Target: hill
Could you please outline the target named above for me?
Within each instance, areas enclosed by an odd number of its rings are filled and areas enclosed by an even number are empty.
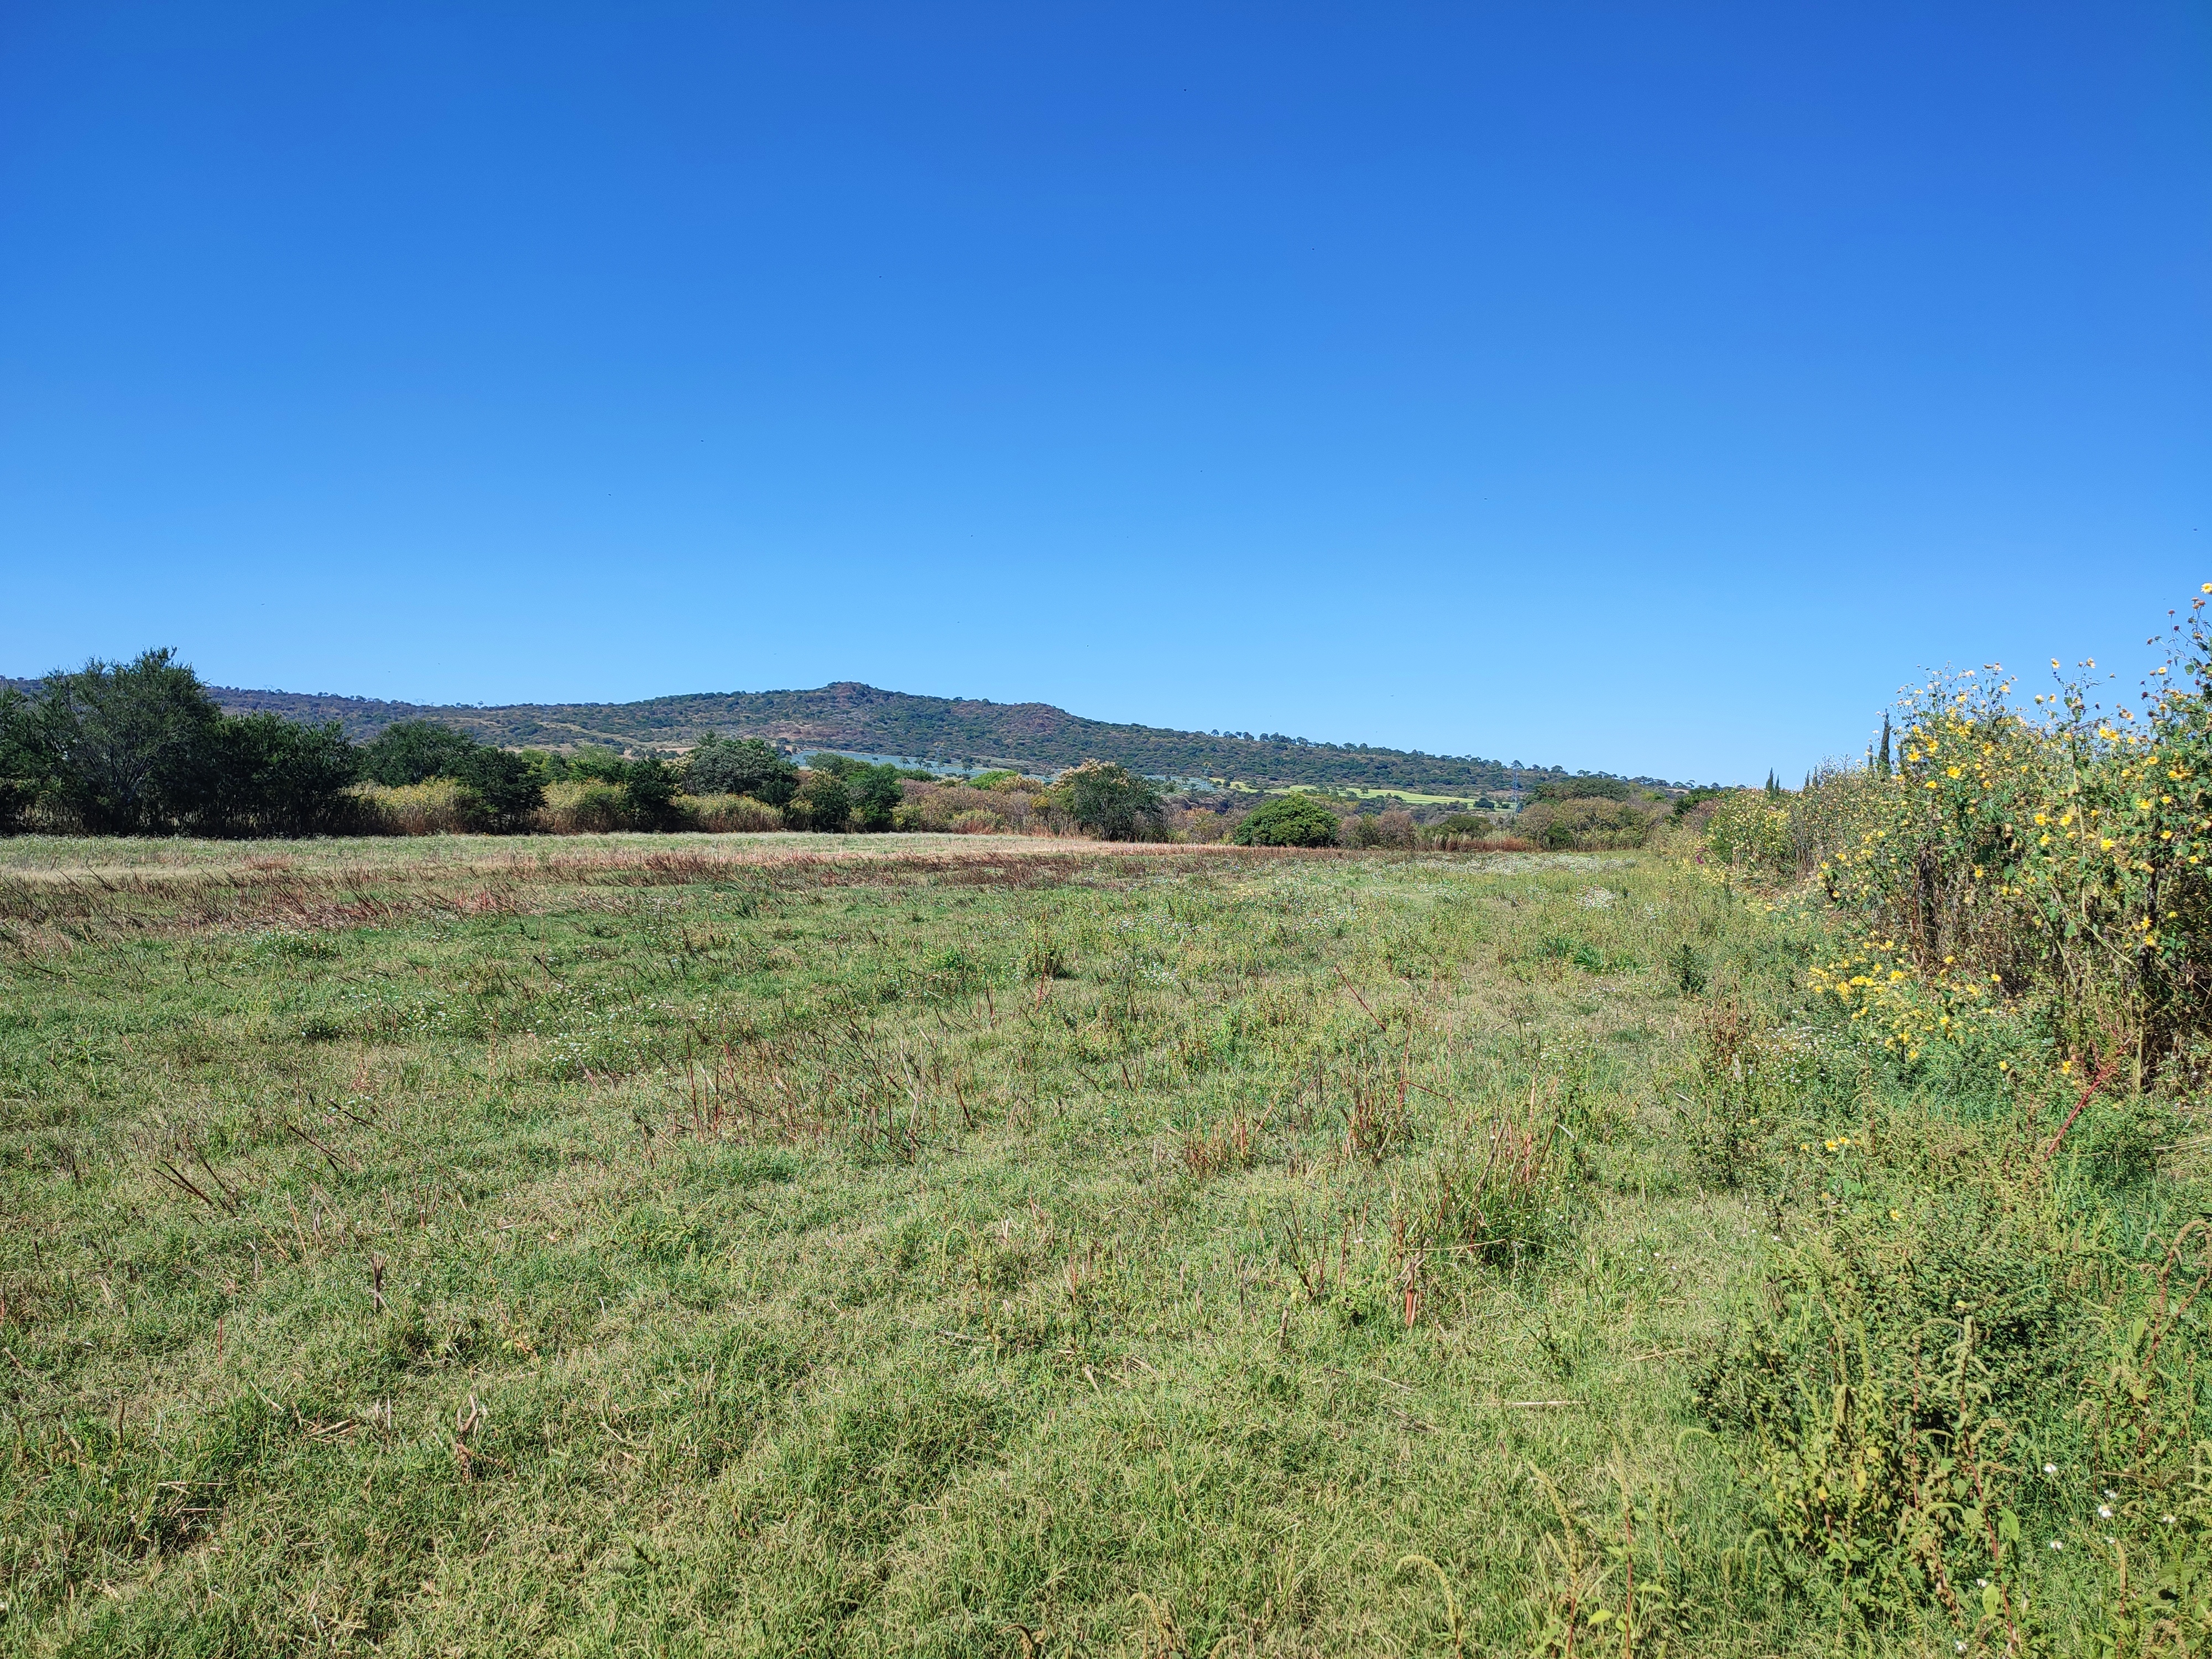
[[[499,745],[556,747],[580,743],[680,747],[708,733],[763,738],[786,746],[905,757],[942,764],[1003,764],[1045,774],[1093,758],[1114,761],[1153,776],[1216,779],[1259,787],[1298,785],[1454,796],[1506,794],[1565,774],[1556,767],[1516,768],[1500,761],[1316,742],[1281,735],[1215,734],[1089,720],[1050,705],[918,696],[843,681],[815,690],[684,694],[623,703],[428,705],[340,696],[217,687],[210,690],[229,713],[268,712],[306,722],[337,721],[357,742],[400,720],[426,719],[453,726]]]

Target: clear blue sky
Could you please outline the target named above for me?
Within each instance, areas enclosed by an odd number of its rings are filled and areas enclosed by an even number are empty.
[[[19,0],[0,10],[0,671],[20,674],[172,642],[216,682],[443,701],[600,699],[859,679],[899,690],[1052,702],[1100,718],[1289,733],[1696,779],[1753,780],[1863,745],[1884,699],[1924,665],[2088,655],[2134,670],[2153,623],[2212,574],[2212,11],[2198,5],[1231,6],[106,4]]]

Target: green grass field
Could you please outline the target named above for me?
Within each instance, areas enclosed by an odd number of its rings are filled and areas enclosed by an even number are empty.
[[[610,838],[307,844],[0,843],[0,1292],[9,1444],[0,1450],[0,1652],[33,1654],[1182,1654],[1995,1652],[2094,1636],[2088,1547],[2004,1568],[2053,1613],[1954,1615],[1932,1597],[1853,1611],[1794,1547],[1727,1359],[1744,1321],[1856,1216],[1942,1214],[2000,1110],[1977,1050],[1948,1072],[1886,1070],[1802,988],[1828,944],[1818,915],[1639,856],[1358,856],[902,838]],[[2053,1214],[2120,1218],[2075,1248],[2118,1266],[2062,1309],[2100,1331],[2207,1189],[2187,1155],[2127,1161],[2127,1122],[2097,1106],[2075,1133],[2093,1164],[2057,1160]],[[2015,1516],[2035,1539],[2087,1513],[2058,1480],[2022,1486]],[[2035,1446],[2079,1488],[2094,1459],[2090,1427]],[[1929,1293],[1967,1309],[1965,1268]],[[2164,1352],[2203,1352],[2195,1314]]]

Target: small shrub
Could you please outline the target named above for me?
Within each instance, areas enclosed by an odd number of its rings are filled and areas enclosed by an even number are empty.
[[[1678,989],[1686,996],[1701,995],[1705,990],[1708,983],[1708,970],[1704,957],[1686,940],[1681,941],[1670,957],[1668,965]]]
[[[1361,814],[1347,821],[1348,843],[1358,848],[1409,850],[1415,845],[1415,823],[1411,813],[1399,808],[1371,815]]]
[[[1030,924],[1022,960],[1022,970],[1025,977],[1040,981],[1066,977],[1070,970],[1070,959],[1064,945],[1055,938],[1047,922],[1036,919]]]

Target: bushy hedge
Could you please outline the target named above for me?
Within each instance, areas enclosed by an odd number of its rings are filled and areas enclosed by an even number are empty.
[[[1231,837],[1238,845],[1319,848],[1336,845],[1339,836],[1339,817],[1310,795],[1297,793],[1265,803],[1247,815]]]

